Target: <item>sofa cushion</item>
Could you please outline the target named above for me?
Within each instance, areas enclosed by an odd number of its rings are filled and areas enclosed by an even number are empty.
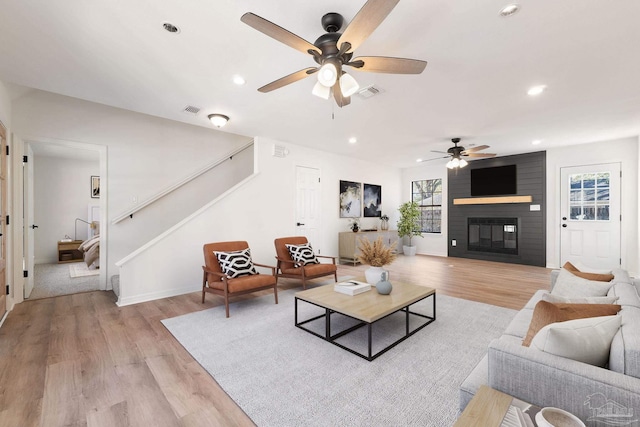
[[[618,300],[618,296],[592,297],[583,297],[571,298],[563,297],[547,293],[542,296],[542,300],[553,303],[561,303],[584,304],[615,304]]]
[[[562,268],[570,272],[574,275],[588,280],[598,281],[609,282],[614,279],[614,275],[610,273],[610,272],[606,274],[598,273],[584,272],[575,267],[572,263],[566,262]]]
[[[312,276],[329,274],[334,272],[337,270],[337,266],[334,264],[328,264],[322,263],[320,264],[310,264],[303,267],[291,268],[282,270],[282,273],[286,274],[297,275],[302,275],[302,270],[304,269],[305,276]]]
[[[629,275],[627,271],[619,268],[617,268],[612,271],[613,276],[614,274],[614,278],[612,281],[613,284],[618,283],[625,283],[632,284],[633,282]]]
[[[630,306],[640,308],[640,297],[638,294],[637,288],[635,286],[628,283],[619,283],[612,286],[607,295],[610,297],[614,297],[618,298],[617,303],[623,306]]]
[[[612,282],[606,282],[592,281],[575,276],[565,269],[561,269],[559,273],[551,294],[570,298],[577,297],[607,296],[609,290],[613,284]]]
[[[640,332],[640,308],[629,306],[624,306],[620,314],[622,320],[622,324],[620,329],[614,338],[611,347],[609,366],[610,370],[631,376],[636,378],[640,378]]]
[[[608,363],[612,340],[619,330],[621,323],[621,315],[585,318],[550,324],[544,327],[536,334],[531,343],[532,348],[548,353],[597,366],[603,367]]]
[[[524,346],[529,346],[535,335],[544,327],[552,323],[584,318],[614,315],[620,311],[621,306],[609,304],[581,304],[551,303],[543,300],[537,303],[534,310],[529,328],[522,344]]]

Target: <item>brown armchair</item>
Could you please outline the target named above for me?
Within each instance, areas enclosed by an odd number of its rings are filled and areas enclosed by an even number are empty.
[[[276,280],[280,277],[301,279],[303,284],[303,289],[306,289],[307,280],[329,275],[333,275],[337,283],[337,266],[335,262],[335,257],[315,255],[318,258],[325,258],[333,260],[331,264],[326,263],[301,265],[297,263],[292,259],[288,250],[285,244],[299,245],[308,243],[307,237],[302,236],[297,236],[293,237],[287,237],[275,239],[274,244],[275,244],[277,264],[276,271]]]
[[[231,241],[205,244],[203,248],[205,263],[203,270],[202,303],[205,301],[205,292],[216,294],[224,297],[227,319],[229,316],[229,297],[232,296],[250,293],[261,290],[274,289],[275,303],[278,304],[277,285],[277,281],[274,267],[261,264],[253,263],[253,266],[257,266],[271,269],[271,274],[257,274],[241,276],[236,278],[229,278],[223,271],[214,251],[225,252],[240,251],[249,248],[247,241]]]

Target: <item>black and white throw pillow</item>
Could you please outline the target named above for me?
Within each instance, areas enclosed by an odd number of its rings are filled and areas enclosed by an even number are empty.
[[[285,244],[293,261],[297,264],[300,265],[318,264],[320,263],[316,257],[310,244],[303,244],[299,245]]]
[[[229,278],[235,278],[248,275],[254,275],[259,274],[255,269],[253,265],[249,248],[242,250],[229,252],[213,251],[220,265],[222,272]]]

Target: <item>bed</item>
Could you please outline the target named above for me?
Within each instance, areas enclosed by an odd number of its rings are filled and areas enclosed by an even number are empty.
[[[78,249],[83,255],[84,261],[90,269],[93,265],[94,268],[99,268],[100,248],[100,235],[98,234],[82,242]]]

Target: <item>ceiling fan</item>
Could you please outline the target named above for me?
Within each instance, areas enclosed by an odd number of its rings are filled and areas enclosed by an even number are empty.
[[[454,146],[450,148],[445,152],[433,150],[430,152],[447,154],[447,156],[426,160],[425,161],[435,160],[441,158],[450,158],[450,160],[446,166],[450,169],[465,167],[468,163],[463,157],[483,158],[495,157],[497,155],[493,153],[477,153],[490,147],[487,145],[483,145],[472,147],[468,149],[458,145],[462,138],[452,138],[451,140],[454,144]]]
[[[281,78],[259,88],[258,91],[266,93],[303,79],[315,73],[318,75],[318,80],[311,93],[328,100],[332,92],[338,106],[342,107],[350,104],[350,96],[358,91],[359,86],[355,79],[342,69],[345,65],[362,71],[380,73],[403,74],[421,74],[428,62],[413,59],[375,56],[367,56],[353,58],[353,51],[359,47],[380,24],[400,0],[368,0],[341,34],[339,30],[343,27],[344,19],[339,13],[328,13],[321,18],[322,26],[327,33],[319,37],[313,44],[267,20],[250,12],[243,15],[241,21],[259,31],[303,53],[311,55],[318,66],[305,68]]]

